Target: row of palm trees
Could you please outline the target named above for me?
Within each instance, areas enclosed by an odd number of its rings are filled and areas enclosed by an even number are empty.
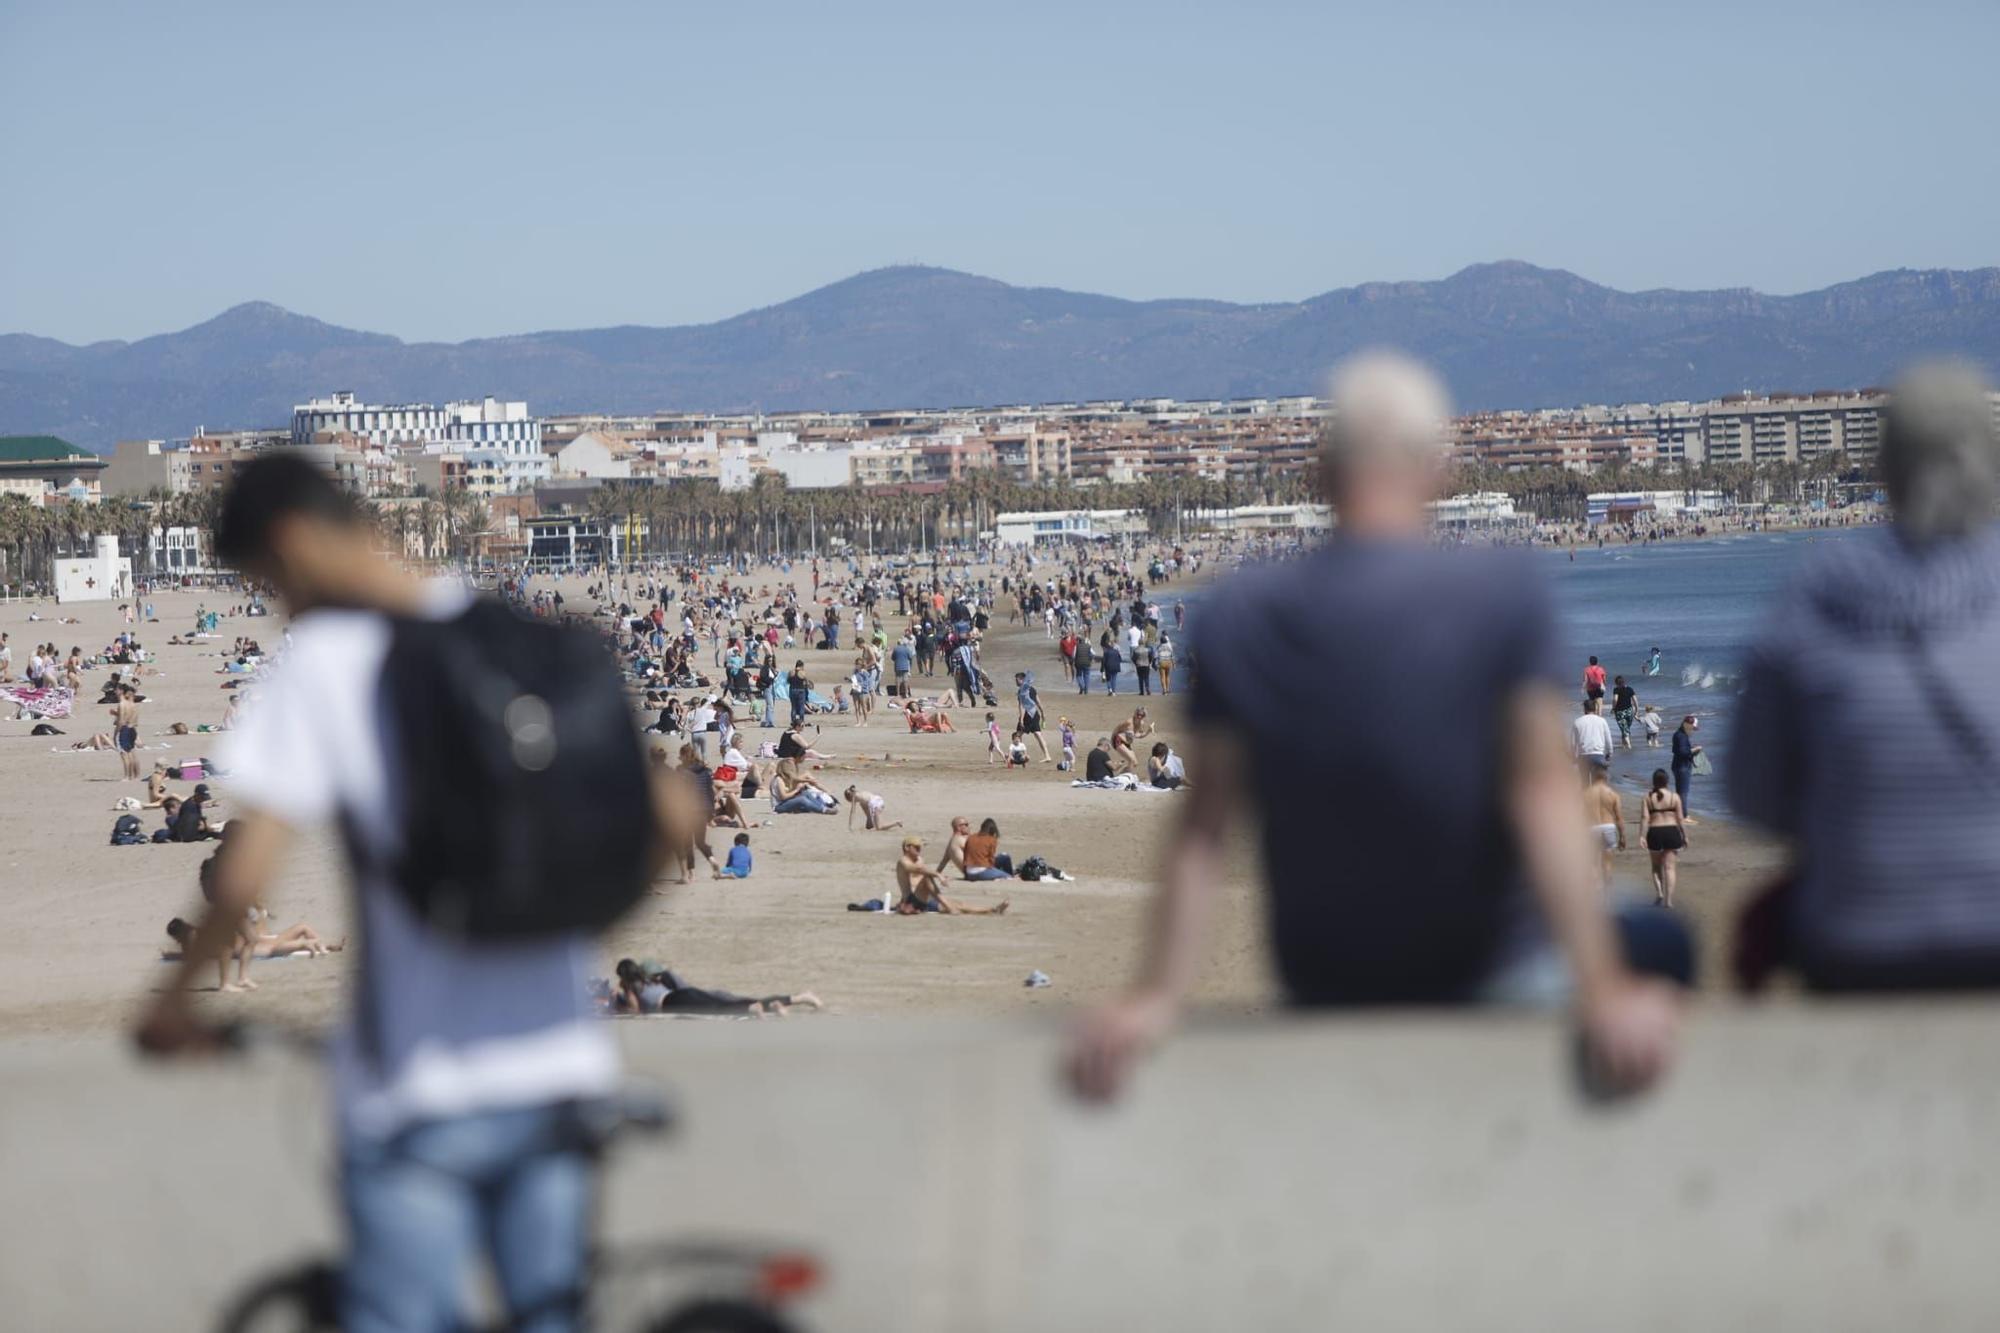
[[[136,576],[153,572],[153,528],[184,527],[212,534],[221,504],[218,491],[194,491],[172,496],[158,488],[142,498],[109,500],[99,504],[68,503],[44,507],[14,493],[0,495],[0,588],[19,591],[24,585],[49,586],[53,581],[53,565],[57,559],[91,554],[98,536],[118,536],[121,554],[131,557]]]
[[[1574,524],[1584,520],[1591,492],[1652,490],[1717,491],[1732,503],[1795,505],[1830,498],[1836,486],[1865,483],[1872,475],[1868,469],[1856,466],[1845,454],[1829,453],[1802,462],[1681,464],[1677,467],[1636,467],[1622,463],[1607,464],[1588,474],[1552,467],[1510,472],[1482,464],[1460,464],[1453,467],[1450,488],[1455,492],[1498,492],[1512,497],[1518,507],[1545,521]]]
[[[1160,477],[1134,483],[1079,486],[1068,478],[1033,485],[982,470],[934,489],[907,487],[847,487],[794,491],[778,475],[760,474],[747,489],[724,492],[716,482],[607,482],[590,496],[588,516],[628,534],[643,533],[646,549],[679,554],[768,553],[826,548],[837,543],[863,551],[921,549],[942,543],[966,542],[991,529],[997,514],[1032,510],[1123,509],[1142,511],[1156,533],[1169,536],[1196,526],[1205,511],[1245,505],[1298,503],[1311,497],[1310,479],[1296,472],[1229,480]]]
[[[743,552],[766,554],[832,547],[892,551],[974,540],[1004,511],[1128,508],[1144,514],[1153,533],[1171,537],[1198,527],[1206,511],[1246,505],[1301,503],[1313,497],[1313,479],[1306,470],[1261,470],[1228,479],[1159,475],[1128,484],[1079,485],[1069,478],[1030,484],[990,471],[973,472],[938,489],[848,487],[794,491],[775,474],[759,474],[748,489],[725,492],[714,482],[606,482],[590,496],[588,515],[626,534],[623,544],[648,551],[702,556]],[[1738,503],[1796,503],[1826,495],[1834,484],[1865,479],[1842,455],[1825,455],[1805,463],[1684,465],[1676,469],[1607,465],[1588,475],[1555,468],[1510,472],[1474,463],[1453,467],[1451,490],[1503,492],[1540,519],[1581,522],[1591,491],[1651,489],[1716,490]],[[43,508],[15,494],[0,496],[0,586],[50,582],[54,558],[87,553],[97,534],[116,533],[141,576],[151,571],[152,527],[192,527],[212,539],[221,496],[211,489],[175,495],[158,489],[139,499]],[[461,560],[483,555],[494,527],[486,501],[462,489],[433,494],[421,488],[411,496],[362,502],[383,533],[413,560]]]

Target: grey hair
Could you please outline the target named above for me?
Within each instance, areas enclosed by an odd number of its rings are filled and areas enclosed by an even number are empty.
[[[1426,366],[1402,354],[1387,350],[1361,353],[1336,366],[1329,379],[1328,395],[1332,411],[1321,437],[1322,462],[1336,470],[1363,457],[1397,458],[1410,462],[1433,463],[1442,460],[1450,448],[1446,429],[1451,413],[1449,396],[1441,379]]]
[[[1899,529],[1918,542],[1965,536],[1991,522],[2000,492],[2000,439],[1996,439],[1993,399],[1981,373],[1965,363],[1939,362],[1917,367],[1895,382],[1886,408],[1880,450],[1882,474]]]

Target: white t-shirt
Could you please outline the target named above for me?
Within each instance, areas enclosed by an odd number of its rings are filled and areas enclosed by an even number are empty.
[[[1601,714],[1578,714],[1572,724],[1573,750],[1578,756],[1595,755],[1609,756],[1611,749],[1611,732],[1609,724]]]
[[[494,945],[468,943],[439,935],[423,925],[393,888],[366,875],[355,883],[362,952],[350,1019],[334,1045],[334,1093],[343,1128],[366,1137],[387,1136],[413,1121],[611,1093],[620,1077],[614,1044],[602,1025],[586,1018],[584,998],[593,951],[583,936]],[[297,620],[290,648],[261,674],[234,727],[217,745],[232,801],[301,829],[342,815],[378,861],[399,836],[377,687],[391,637],[388,619],[370,612],[315,611]],[[429,613],[443,619],[466,605],[462,587],[432,584]]]

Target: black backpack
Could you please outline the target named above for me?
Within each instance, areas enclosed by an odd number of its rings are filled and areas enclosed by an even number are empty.
[[[140,845],[147,841],[141,821],[137,815],[125,814],[117,818],[110,836],[110,845]]]
[[[591,631],[557,622],[529,619],[493,599],[480,598],[455,620],[396,620],[380,683],[390,754],[393,807],[402,813],[400,846],[384,873],[424,921],[442,933],[471,940],[509,940],[604,929],[645,891],[656,826],[641,744],[613,663]],[[349,830],[357,860],[367,857]]]

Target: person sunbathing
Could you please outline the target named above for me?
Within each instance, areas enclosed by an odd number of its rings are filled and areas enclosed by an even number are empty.
[[[922,862],[922,838],[908,836],[902,843],[902,854],[895,868],[896,880],[900,895],[895,911],[899,914],[912,915],[929,912],[951,915],[1003,915],[1009,909],[1010,901],[1004,900],[992,907],[973,907],[954,903],[943,894],[941,877]]]
[[[168,779],[167,766],[164,761],[156,761],[152,771],[146,780],[146,799],[141,809],[163,808],[168,797],[166,783]]]
[[[826,1006],[812,991],[752,998],[726,991],[688,986],[669,969],[646,970],[645,966],[627,957],[616,964],[617,987],[611,994],[609,1008],[612,1013],[634,1015],[654,1013],[721,1016],[784,1017],[793,1006],[821,1010]]]
[[[347,942],[345,936],[329,944],[311,925],[301,923],[276,932],[257,931],[252,957],[263,959],[281,957],[300,952],[319,957],[344,951]],[[161,957],[168,961],[179,961],[194,935],[194,925],[176,916],[167,923],[166,932],[174,942],[175,948],[161,950]],[[240,937],[232,951],[232,956],[244,946],[246,940]]]
[[[941,704],[933,705],[921,700],[911,700],[905,707],[908,728],[911,733],[925,733],[934,734],[951,733],[955,731],[948,712]]]

